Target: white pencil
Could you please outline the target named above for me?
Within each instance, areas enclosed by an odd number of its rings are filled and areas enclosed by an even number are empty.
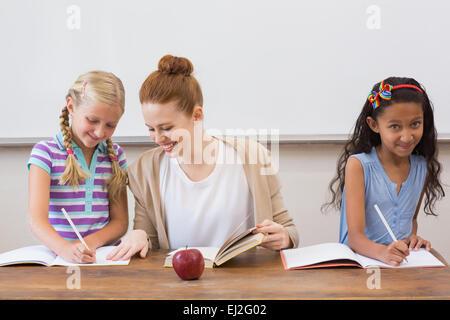
[[[397,240],[397,239],[392,231],[385,218],[381,211],[377,205],[376,203],[374,206],[380,218],[385,226],[387,230],[394,242],[398,241]],[[407,262],[407,260],[405,257],[405,261]]]
[[[385,226],[387,230],[394,242],[398,240],[397,239],[391,229],[384,217],[382,213],[376,203],[374,206],[380,218]]]
[[[78,231],[76,227],[73,223],[71,219],[68,214],[64,208],[61,208],[61,210],[63,213],[66,219],[67,219],[71,226],[74,231],[79,239],[85,247],[89,250],[90,250],[86,243]]]

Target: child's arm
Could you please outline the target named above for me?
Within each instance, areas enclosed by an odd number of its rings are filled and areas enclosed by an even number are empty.
[[[110,221],[100,230],[85,237],[84,239],[87,244],[91,249],[95,249],[102,246],[107,244],[111,244],[125,234],[128,228],[128,214],[127,191],[125,186],[120,198],[116,203],[110,200],[109,211],[110,217]]]
[[[376,243],[365,236],[365,205],[364,172],[361,164],[359,160],[355,158],[350,158],[347,163],[345,170],[345,186],[346,190],[345,195],[346,214],[348,227],[348,241],[351,248],[358,253],[393,265],[399,265],[409,253],[408,247],[404,241],[397,241],[392,243],[388,246]]]
[[[430,241],[424,239],[418,236],[417,235],[418,226],[417,219],[418,213],[420,209],[425,190],[425,185],[424,187],[419,200],[416,209],[412,222],[412,229],[411,233],[407,239],[406,240],[406,241],[409,246],[409,250],[413,250],[413,249],[417,250],[423,246],[425,246],[426,250],[430,251],[431,249],[431,245]]]
[[[31,230],[35,237],[51,250],[68,261],[79,263],[91,263],[95,262],[95,252],[89,251],[78,241],[69,242],[60,236],[49,222],[48,214],[49,210],[50,190],[50,175],[44,169],[32,164],[30,166],[28,181],[29,186],[28,195],[28,222]]]

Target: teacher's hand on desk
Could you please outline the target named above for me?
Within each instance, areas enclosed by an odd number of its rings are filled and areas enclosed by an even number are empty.
[[[115,261],[120,260],[125,260],[129,259],[139,251],[141,258],[145,258],[147,254],[148,250],[148,244],[147,235],[145,231],[141,230],[132,230],[123,238],[119,246],[112,251],[108,254],[107,259]]]
[[[280,250],[284,249],[291,248],[293,245],[288,232],[282,225],[274,222],[274,221],[266,219],[260,224],[256,225],[256,229],[252,233],[264,233],[265,235],[262,242],[260,246],[273,250]]]

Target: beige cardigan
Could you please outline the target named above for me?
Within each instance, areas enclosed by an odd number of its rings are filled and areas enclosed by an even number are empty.
[[[277,174],[264,175],[260,173],[270,168],[270,155],[266,148],[253,140],[228,138],[223,141],[232,145],[241,159],[245,159],[243,166],[253,200],[254,214],[256,225],[267,219],[271,220],[284,226],[288,231],[294,247],[298,246],[299,239],[296,227],[287,210],[284,206],[282,197],[280,193],[281,186]],[[134,229],[143,229],[149,237],[149,248],[170,249],[169,244],[165,214],[161,209],[161,199],[159,187],[159,178],[161,157],[165,154],[161,146],[142,153],[128,168],[129,186],[135,198],[135,208]],[[255,158],[255,150],[258,156]]]

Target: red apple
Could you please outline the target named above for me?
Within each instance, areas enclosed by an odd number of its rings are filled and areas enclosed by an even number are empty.
[[[198,249],[188,249],[186,246],[186,249],[178,251],[174,255],[172,259],[172,264],[174,269],[180,278],[184,280],[189,280],[198,279],[201,275],[204,269],[204,259],[201,253]]]

